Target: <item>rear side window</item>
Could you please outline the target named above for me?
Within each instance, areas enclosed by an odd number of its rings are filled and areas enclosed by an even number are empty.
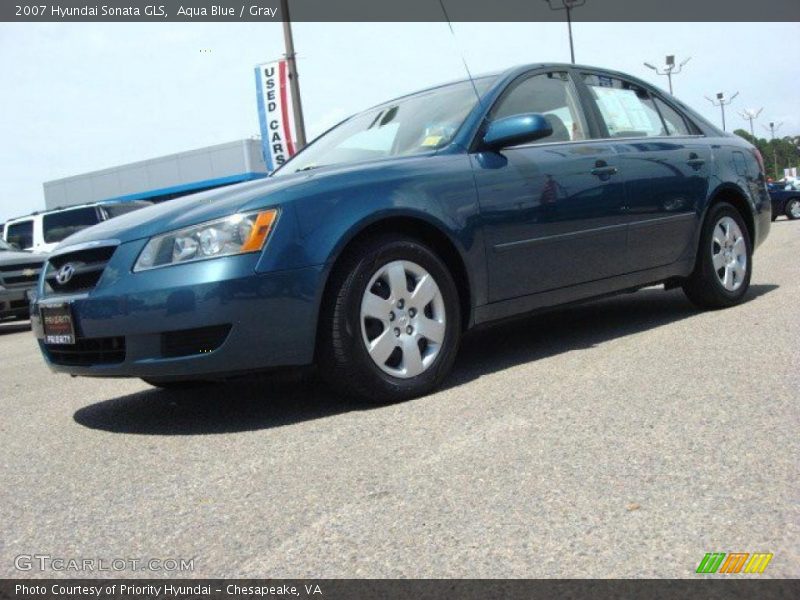
[[[45,243],[56,243],[77,232],[90,226],[97,224],[99,220],[95,207],[88,207],[79,209],[70,210],[46,214],[43,217],[43,235]]]
[[[647,90],[626,81],[604,75],[584,74],[584,81],[590,89],[608,131],[610,137],[653,137],[670,135],[657,110],[653,99]]]
[[[690,131],[684,118],[675,110],[657,97],[653,99],[664,121],[668,135],[675,136],[690,135]]]
[[[33,220],[27,220],[11,224],[7,226],[6,239],[8,243],[16,244],[20,249],[29,249],[33,247]]]
[[[108,219],[123,215],[140,209],[150,205],[150,203],[140,202],[121,202],[119,203],[106,205],[102,207]]]
[[[539,113],[545,116],[553,130],[552,135],[532,143],[562,142],[586,139],[584,120],[567,73],[563,72],[553,72],[529,77],[514,85],[492,110],[491,119],[498,119],[524,113]]]

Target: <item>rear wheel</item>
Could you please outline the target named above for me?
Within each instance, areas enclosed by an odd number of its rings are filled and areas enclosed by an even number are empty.
[[[456,354],[460,336],[460,307],[455,283],[446,265],[431,249],[415,240],[392,234],[366,239],[351,250],[334,273],[322,306],[319,357],[322,373],[330,383],[346,394],[377,404],[392,403],[429,393],[441,383],[449,372]]]
[[[800,198],[792,198],[787,201],[785,208],[785,213],[788,218],[793,220],[796,219],[800,219]]]
[[[739,304],[749,287],[752,269],[752,249],[747,228],[739,212],[730,204],[724,202],[713,206],[706,218],[701,235],[699,250],[694,271],[683,284],[684,292],[691,301],[702,308],[722,308]]]

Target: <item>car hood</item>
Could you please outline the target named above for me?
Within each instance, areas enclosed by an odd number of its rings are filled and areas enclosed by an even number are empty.
[[[73,245],[102,240],[114,240],[120,242],[126,242],[148,237],[233,214],[242,206],[262,196],[266,199],[268,195],[287,186],[289,178],[269,178],[220,188],[186,196],[137,210],[108,220],[80,231],[68,237],[57,246],[56,252]]]
[[[171,200],[122,215],[83,230],[65,239],[53,252],[59,252],[70,246],[89,242],[112,240],[122,243],[150,237],[230,215],[240,211],[250,211],[280,205],[302,196],[308,190],[319,191],[320,186],[332,189],[360,180],[375,176],[378,171],[386,173],[403,163],[424,160],[426,155],[418,155],[411,157],[397,157],[357,164],[334,165],[297,173],[266,178],[207,191]]]
[[[10,266],[26,264],[43,263],[46,259],[48,255],[19,251],[0,251],[0,266]]]

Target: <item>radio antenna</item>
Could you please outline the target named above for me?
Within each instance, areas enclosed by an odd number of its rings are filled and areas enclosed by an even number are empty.
[[[468,66],[464,52],[462,51],[445,6],[443,0],[438,0],[443,13],[460,55],[465,69],[472,87],[477,98],[479,104],[482,108],[483,103],[472,75]]]

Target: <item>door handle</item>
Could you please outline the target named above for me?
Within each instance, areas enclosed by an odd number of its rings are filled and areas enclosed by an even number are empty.
[[[686,162],[686,164],[696,169],[704,165],[706,161],[698,156],[696,153],[692,152],[689,156],[689,158]]]
[[[614,166],[606,165],[600,166],[598,165],[591,170],[591,174],[602,177],[605,176],[605,177],[613,175],[617,173],[618,169]]]

